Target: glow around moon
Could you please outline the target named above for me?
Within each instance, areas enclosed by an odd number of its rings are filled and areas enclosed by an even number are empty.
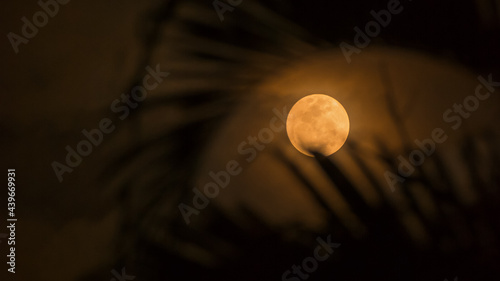
[[[328,95],[318,94],[312,94],[304,97],[295,103],[288,115],[286,123],[286,128],[288,136],[293,146],[302,153],[309,156],[313,156],[312,151],[317,152],[327,156],[331,155],[340,149],[346,141],[349,131],[350,125],[347,113],[342,105],[336,100]]]

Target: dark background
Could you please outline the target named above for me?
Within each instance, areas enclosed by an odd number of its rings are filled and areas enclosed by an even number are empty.
[[[30,17],[40,9],[35,1],[3,1],[2,8],[1,78],[0,129],[2,169],[17,168],[17,272],[13,279],[2,269],[1,280],[111,280],[113,268],[119,272],[123,267],[138,280],[279,280],[283,272],[310,255],[316,245],[315,238],[335,234],[334,241],[342,244],[338,251],[311,276],[310,280],[358,280],[362,279],[411,280],[452,280],[456,275],[461,280],[495,280],[498,275],[498,249],[493,244],[491,252],[473,243],[469,248],[445,251],[432,247],[421,250],[404,237],[383,235],[397,230],[399,226],[386,215],[369,219],[367,226],[376,234],[360,239],[347,235],[333,218],[321,231],[293,226],[285,229],[268,223],[246,206],[241,207],[245,220],[234,219],[228,211],[215,205],[208,208],[194,225],[186,226],[176,204],[188,201],[204,153],[216,131],[235,114],[230,109],[253,95],[244,89],[257,85],[280,67],[280,63],[263,64],[254,57],[245,57],[230,48],[215,52],[217,48],[192,39],[204,39],[265,54],[280,56],[285,64],[310,53],[296,49],[297,56],[286,55],[295,48],[272,34],[283,27],[266,19],[285,19],[300,27],[300,32],[289,25],[292,36],[321,50],[336,49],[341,41],[352,43],[355,26],[363,27],[371,19],[370,10],[386,9],[388,1],[251,1],[252,5],[267,7],[267,13],[244,6],[251,0],[245,0],[220,22],[210,1],[74,1],[60,7],[58,14],[15,54],[6,36],[10,32],[20,33],[22,16]],[[415,1],[401,1],[404,8],[368,47],[379,46],[399,47],[429,54],[466,67],[474,74],[499,74],[500,20],[500,2],[491,0],[461,1]],[[117,130],[105,138],[103,143],[59,184],[51,167],[52,161],[64,161],[66,145],[75,146],[82,138],[80,130],[95,128],[103,117],[114,118]],[[157,63],[172,74],[129,118],[120,123],[108,108],[112,101],[142,81],[145,66]],[[493,240],[498,242],[498,175],[493,168],[492,181],[483,184],[493,190],[484,209],[461,209],[466,220],[473,222],[483,216],[492,230]],[[217,68],[197,68],[205,62],[216,64]],[[2,240],[0,253],[7,253],[7,244]],[[480,234],[472,240],[479,244]]]

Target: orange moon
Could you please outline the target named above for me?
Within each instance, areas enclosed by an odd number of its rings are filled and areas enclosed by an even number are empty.
[[[319,94],[313,94],[304,97],[295,103],[288,115],[286,123],[287,134],[293,146],[302,153],[309,156],[313,156],[312,152],[320,153],[325,156],[329,156],[337,151],[342,147],[346,140],[349,132],[350,124],[347,113],[343,106],[335,99],[327,95]]]

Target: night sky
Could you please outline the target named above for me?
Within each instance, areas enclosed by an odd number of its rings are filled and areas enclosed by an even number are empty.
[[[500,57],[500,2],[495,0],[441,1],[396,0],[339,2],[333,1],[170,0],[141,1],[6,1],[2,2],[1,85],[0,120],[1,168],[5,172],[0,236],[1,280],[334,280],[498,280],[500,256],[500,125],[499,121]],[[341,103],[349,116],[350,130],[346,143],[333,155],[309,157],[299,152],[288,139],[286,128],[287,114],[297,101],[308,94],[327,94]]]

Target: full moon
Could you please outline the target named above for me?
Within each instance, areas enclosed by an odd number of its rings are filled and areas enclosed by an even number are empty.
[[[288,115],[286,123],[287,134],[293,146],[302,153],[309,156],[313,156],[313,152],[319,153],[325,156],[329,156],[337,151],[342,147],[346,140],[349,132],[350,125],[347,113],[342,105],[335,99],[327,95],[319,94],[313,94],[304,97],[295,103]]]

